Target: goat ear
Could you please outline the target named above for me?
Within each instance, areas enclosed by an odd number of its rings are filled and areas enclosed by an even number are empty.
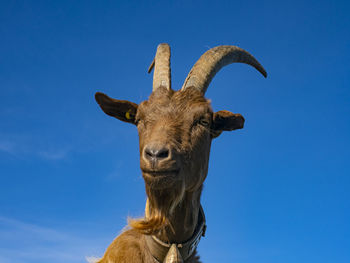
[[[101,108],[106,114],[116,118],[122,121],[131,123],[135,124],[135,116],[137,111],[138,105],[132,102],[121,100],[119,100],[113,99],[102,93],[98,92],[95,94],[95,98],[97,102]]]
[[[214,113],[213,118],[212,126],[211,129],[212,133],[212,137],[214,138],[218,137],[221,133],[223,131],[230,131],[238,129],[242,129],[244,125],[244,121],[245,121],[242,115],[240,114],[235,114],[231,112],[227,111],[223,110],[225,111],[221,111]]]

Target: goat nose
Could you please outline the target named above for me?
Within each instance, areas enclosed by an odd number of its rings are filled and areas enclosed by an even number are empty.
[[[144,154],[144,156],[147,160],[152,161],[162,160],[168,158],[169,156],[169,149],[165,147],[145,147]]]

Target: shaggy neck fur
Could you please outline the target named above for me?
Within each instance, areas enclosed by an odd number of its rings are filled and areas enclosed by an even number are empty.
[[[154,233],[155,236],[164,242],[169,243],[183,243],[191,238],[194,232],[197,225],[200,205],[200,197],[202,189],[201,188],[193,192],[185,192],[182,199],[180,201],[173,209],[173,211],[163,211],[165,215],[166,220],[165,221],[164,227]],[[148,199],[146,206],[146,217],[150,215],[157,214],[159,211],[159,207],[155,207],[154,203],[150,201],[152,199]],[[161,196],[165,198],[167,196]]]

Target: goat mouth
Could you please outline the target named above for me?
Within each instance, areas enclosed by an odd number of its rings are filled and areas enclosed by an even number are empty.
[[[156,178],[167,177],[176,176],[179,172],[179,170],[174,170],[176,169],[170,170],[156,170],[142,169],[142,171],[145,176],[152,177],[158,177]]]
[[[180,170],[174,170],[176,169],[168,170],[158,170],[142,169],[142,175],[146,185],[151,188],[154,189],[166,189],[173,186],[175,182],[179,181],[179,174]]]

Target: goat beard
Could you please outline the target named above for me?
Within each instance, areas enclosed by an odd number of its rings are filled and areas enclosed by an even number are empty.
[[[173,184],[171,188],[163,189],[154,189],[146,184],[146,191],[148,198],[147,202],[146,207],[145,217],[140,219],[129,219],[128,224],[134,229],[139,232],[143,234],[149,235],[153,235],[163,230],[167,227],[173,229],[169,219],[173,214],[176,207],[181,203],[184,198],[185,192],[185,186],[183,182],[179,182],[178,184]]]

